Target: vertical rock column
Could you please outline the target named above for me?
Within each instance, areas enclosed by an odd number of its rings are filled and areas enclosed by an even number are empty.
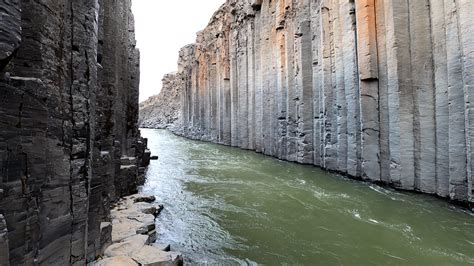
[[[472,159],[473,132],[472,97],[473,33],[473,22],[467,18],[474,7],[468,0],[442,1],[332,0],[305,1],[273,0],[232,0],[225,3],[215,14],[208,25],[199,35],[190,60],[183,64],[193,71],[181,72],[191,82],[183,91],[187,97],[181,97],[190,108],[188,122],[182,126],[185,136],[253,150],[285,160],[314,165],[366,180],[385,183],[397,188],[435,194],[457,201],[472,202],[473,192]],[[214,140],[213,129],[218,131],[218,140]],[[215,122],[216,108],[220,113]]]
[[[408,6],[406,2],[395,2],[385,5],[385,9],[387,48],[387,78],[388,96],[389,108],[388,106],[390,131],[389,137],[391,169],[390,174],[390,183],[396,187],[409,190],[414,188],[414,163],[413,108],[413,92],[411,84],[411,65],[407,63],[410,62],[409,17]]]
[[[85,264],[88,231],[87,227],[90,187],[90,182],[92,175],[92,148],[94,139],[95,121],[95,105],[97,85],[97,35],[99,6],[97,0],[91,0],[80,3],[76,1],[71,2],[72,30],[72,54],[71,58],[72,62],[71,85],[72,132],[73,136],[71,147],[71,179],[70,183],[71,193],[72,233],[71,240],[71,264]]]
[[[298,162],[308,164],[312,164],[314,160],[313,157],[313,109],[312,68],[312,58],[306,55],[311,54],[311,50],[312,46],[310,20],[304,20],[299,22],[295,44],[298,48],[297,59],[299,72],[296,76],[297,77],[298,91],[298,104],[297,108],[298,126]],[[305,6],[309,8],[309,4]],[[307,13],[309,15],[308,10]]]
[[[361,136],[360,115],[360,108],[359,77],[358,72],[357,49],[356,45],[357,41],[356,24],[355,5],[354,1],[349,0],[341,1],[340,13],[343,18],[341,30],[343,32],[341,41],[343,46],[342,50],[343,58],[344,85],[347,122],[347,172],[350,176],[357,177],[361,175],[361,165],[360,161],[361,153]]]
[[[376,23],[375,8],[375,0],[356,0],[357,28],[358,64],[360,83],[359,91],[360,95],[361,115],[361,128],[362,132],[361,143],[362,147],[361,152],[362,165],[361,172],[362,178],[364,178],[376,181],[380,180],[380,157],[379,136],[380,132],[379,119],[378,64]]]
[[[470,202],[474,202],[474,121],[474,42],[474,23],[472,22],[471,15],[474,8],[474,2],[467,0],[458,0],[458,6],[459,26],[461,33],[461,43],[463,58],[462,62],[463,64],[463,70],[462,74],[464,83],[465,102],[466,114],[466,123],[467,157],[467,171],[468,197]]]
[[[431,32],[432,40],[433,64],[435,67],[433,72],[434,76],[435,110],[436,114],[435,116],[436,130],[435,134],[436,140],[436,192],[439,196],[446,197],[449,193],[449,151],[449,123],[448,88],[448,80],[447,76],[448,72],[446,39],[444,1],[430,1]]]
[[[128,194],[136,189],[140,159],[145,153],[144,141],[140,141],[137,126],[138,94],[138,55],[134,47],[133,22],[130,9],[131,1],[88,0],[84,1],[3,1],[0,5],[2,20],[0,34],[0,170],[0,192],[1,236],[0,240],[9,239],[0,243],[0,264],[24,265],[39,264],[64,265],[83,265],[100,254],[108,234],[105,224],[110,221],[110,201],[118,195]],[[131,171],[125,181],[134,185],[123,190],[115,186],[124,182],[116,182],[120,177],[121,159],[124,155],[129,159]],[[119,23],[112,20],[115,11],[121,14]]]
[[[415,188],[420,191],[430,193],[436,193],[436,182],[432,182],[436,174],[436,154],[435,150],[436,144],[435,111],[432,56],[430,28],[431,24],[430,17],[429,1],[423,0],[424,4],[410,2],[409,8],[410,24],[410,39],[411,43],[410,52],[412,69],[417,70],[412,72],[412,76],[414,103],[415,165]]]
[[[466,135],[466,113],[464,84],[463,67],[463,51],[460,43],[462,34],[459,27],[458,1],[444,1],[446,30],[447,66],[448,71],[447,75],[448,81],[449,139],[449,197],[455,200],[466,199],[468,192],[467,174]]]

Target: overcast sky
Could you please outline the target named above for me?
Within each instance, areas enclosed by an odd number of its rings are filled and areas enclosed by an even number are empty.
[[[136,26],[136,35],[141,56],[140,102],[153,95],[158,94],[162,86],[161,81],[162,77],[166,74],[177,70],[177,61],[180,48],[188,44],[195,42],[197,32],[204,29],[213,14],[226,0],[133,0],[132,8],[135,16]]]

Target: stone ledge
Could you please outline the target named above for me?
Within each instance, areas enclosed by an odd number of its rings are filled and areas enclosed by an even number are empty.
[[[155,221],[156,217],[163,208],[163,206],[154,203],[156,197],[152,196],[138,194],[126,197],[119,201],[111,211],[112,221],[112,244],[105,249],[104,258],[91,264],[103,266],[112,265],[142,265],[146,266],[163,265],[183,265],[183,260],[182,254],[178,252],[171,252],[168,245],[164,248],[153,243],[156,241],[156,234]]]

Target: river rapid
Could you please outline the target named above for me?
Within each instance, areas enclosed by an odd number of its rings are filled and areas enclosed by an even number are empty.
[[[463,265],[474,264],[474,214],[431,196],[401,192],[353,180],[312,167],[282,161],[253,152],[214,144],[190,140],[176,136],[165,130],[142,129],[142,135],[147,138],[152,154],[160,156],[158,161],[152,161],[147,173],[147,181],[142,191],[156,196],[159,203],[164,204],[165,208],[157,221],[158,243],[170,243],[172,248],[183,253],[188,264],[255,264],[354,265]]]

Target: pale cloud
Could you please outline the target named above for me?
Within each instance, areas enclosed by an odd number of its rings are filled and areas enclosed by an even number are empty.
[[[226,0],[133,0],[132,8],[135,16],[136,26],[136,35],[141,55],[141,69],[140,102],[153,95],[158,94],[161,89],[161,80],[165,73],[176,71],[178,55],[180,48],[188,44],[195,42],[197,32],[205,28],[213,14]]]

